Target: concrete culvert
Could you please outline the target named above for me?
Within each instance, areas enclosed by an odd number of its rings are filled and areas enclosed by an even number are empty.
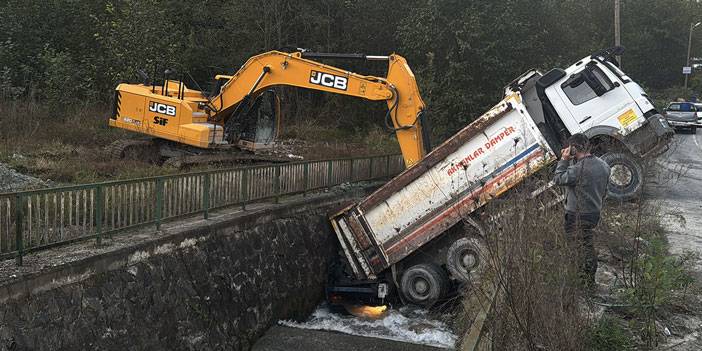
[[[434,305],[448,293],[450,283],[446,272],[440,267],[434,264],[424,263],[412,266],[403,272],[400,285],[402,294],[407,302],[414,305],[429,308]]]

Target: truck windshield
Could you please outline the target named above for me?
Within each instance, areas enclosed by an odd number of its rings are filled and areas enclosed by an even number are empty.
[[[598,96],[596,93],[587,83],[584,79],[580,79],[577,85],[573,84],[572,80],[576,76],[574,75],[560,86],[573,105],[579,105],[592,99]],[[603,87],[608,91],[614,88],[611,82],[600,68],[596,66],[593,66],[589,68],[593,74]]]
[[[564,92],[571,102],[575,105],[579,105],[596,97],[596,93],[586,84],[584,80],[575,86],[569,85],[567,81],[561,86]]]

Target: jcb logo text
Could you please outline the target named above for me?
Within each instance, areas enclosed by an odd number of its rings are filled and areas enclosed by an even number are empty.
[[[149,111],[167,115],[170,116],[176,116],[176,107],[174,106],[153,102],[149,102]]]
[[[346,77],[331,75],[333,74],[324,73],[312,70],[310,77],[310,83],[323,86],[337,89],[342,90],[347,90],[347,86],[348,80]]]

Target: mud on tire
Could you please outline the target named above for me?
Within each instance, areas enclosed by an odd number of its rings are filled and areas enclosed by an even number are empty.
[[[408,303],[428,308],[433,306],[440,300],[447,295],[449,288],[449,282],[448,277],[445,271],[437,265],[428,263],[423,263],[412,266],[405,270],[402,274],[400,285],[402,295]]]
[[[644,173],[639,159],[631,154],[620,152],[602,154],[601,159],[605,161],[611,168],[611,172],[608,190],[608,197],[620,201],[628,201],[637,197],[641,191],[644,178]]]
[[[484,242],[481,238],[473,237],[465,237],[457,240],[449,247],[446,260],[446,266],[453,277],[462,283],[477,284],[485,271],[486,265],[487,250],[485,246]]]

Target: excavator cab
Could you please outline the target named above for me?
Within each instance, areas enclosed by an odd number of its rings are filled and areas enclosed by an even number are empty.
[[[219,74],[209,90],[188,88],[183,81],[183,74],[176,80],[168,78],[175,71],[165,70],[162,82],[150,77],[143,71],[138,71],[140,83],[119,85],[115,91],[113,110],[109,120],[111,126],[145,134],[151,138],[117,140],[108,147],[108,151],[115,159],[134,158],[150,162],[181,166],[203,163],[230,163],[281,162],[280,158],[268,155],[265,151],[274,147],[280,128],[280,99],[273,88],[263,90],[242,101],[233,109],[211,108],[220,101],[219,96],[224,86],[233,77]]]

